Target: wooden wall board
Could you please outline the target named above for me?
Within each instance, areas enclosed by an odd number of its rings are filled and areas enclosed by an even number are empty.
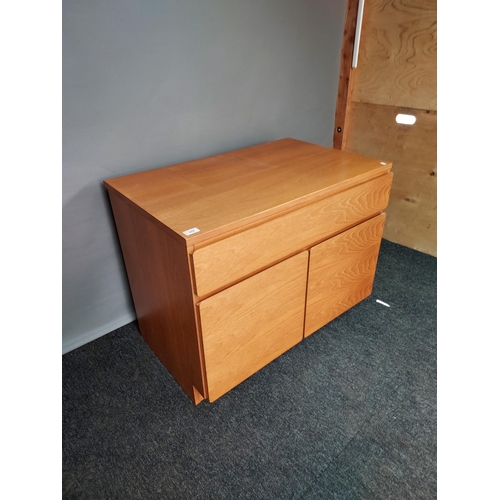
[[[355,33],[358,10],[358,0],[347,0],[346,11],[346,15],[344,24],[343,41],[341,55],[340,67],[335,120],[334,124],[333,149],[344,150],[347,134],[347,117],[349,113],[352,91],[354,71],[352,67],[352,61],[355,37]]]
[[[386,210],[387,218],[383,237],[389,240],[437,257],[437,112],[363,103],[353,102],[349,119],[350,132],[346,144],[346,150],[369,156],[376,156],[392,163],[394,176],[389,204]],[[416,123],[410,126],[397,124],[395,118],[398,113],[406,113],[416,116]]]
[[[437,110],[437,94],[436,90],[437,74],[437,0],[369,0],[365,3],[358,66],[355,72],[352,93],[353,101],[364,102],[429,110]]]

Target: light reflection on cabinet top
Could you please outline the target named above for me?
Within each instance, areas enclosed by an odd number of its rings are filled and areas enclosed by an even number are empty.
[[[106,187],[141,209],[151,218],[162,225],[174,236],[190,245],[195,244],[273,216],[330,195],[384,174],[391,170],[391,163],[293,139],[287,138],[201,159],[137,173],[104,181]],[[187,235],[192,228],[200,229]]]

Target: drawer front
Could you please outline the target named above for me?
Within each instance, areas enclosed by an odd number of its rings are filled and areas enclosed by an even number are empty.
[[[313,247],[310,251],[310,256],[305,327],[304,336],[308,336],[371,294],[375,272],[385,219],[385,213],[377,216],[320,244]]]
[[[303,339],[304,312],[308,258],[308,252],[303,252],[198,303],[203,343],[209,402],[215,400]]]
[[[201,297],[248,276],[298,251],[303,250],[329,236],[339,232],[361,220],[381,212],[387,206],[392,179],[392,172],[322,200],[316,202],[224,239],[194,251],[193,258],[196,293]]]

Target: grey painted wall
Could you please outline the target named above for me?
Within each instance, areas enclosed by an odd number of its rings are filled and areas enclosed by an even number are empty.
[[[108,200],[101,181],[107,178],[185,161],[285,137],[292,137],[328,146],[332,145],[333,123],[346,0],[86,0],[63,0],[63,11],[63,353],[73,349],[136,319]]]

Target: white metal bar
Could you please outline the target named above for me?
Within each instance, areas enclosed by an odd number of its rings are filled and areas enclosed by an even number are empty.
[[[364,0],[358,0],[358,9],[356,27],[354,45],[352,63],[352,68],[356,68],[357,66],[359,53],[359,49],[361,33],[362,21],[364,6]]]

